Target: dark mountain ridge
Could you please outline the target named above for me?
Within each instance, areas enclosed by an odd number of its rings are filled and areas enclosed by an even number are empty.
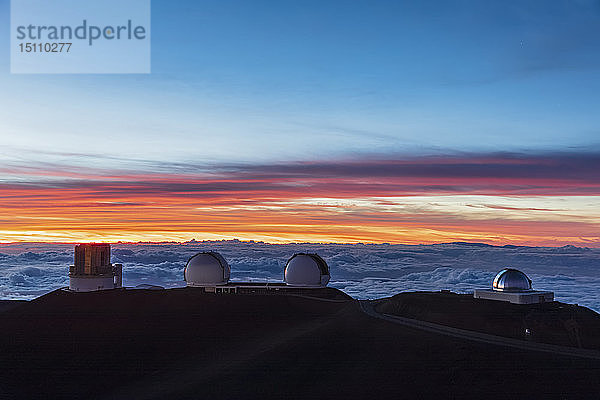
[[[600,360],[552,354],[478,343],[401,326],[366,315],[355,300],[334,288],[316,290],[308,297],[289,295],[214,295],[196,288],[163,290],[115,290],[85,293],[71,293],[59,290],[0,313],[0,355],[0,398],[13,399],[132,399],[224,399],[421,398],[500,399],[527,398],[595,398],[600,390]]]

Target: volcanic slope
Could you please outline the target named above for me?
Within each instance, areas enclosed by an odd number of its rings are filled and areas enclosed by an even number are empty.
[[[530,304],[513,304],[500,301],[475,299],[472,294],[458,294],[446,291],[440,292],[407,292],[373,302],[376,310],[381,313],[430,322],[447,326],[533,342],[596,350],[600,350],[600,315],[585,307],[557,302]]]
[[[366,315],[355,300],[334,289],[315,290],[312,297],[281,295],[214,295],[195,288],[163,290],[116,290],[87,293],[70,293],[59,290],[1,313],[0,352],[3,361],[0,367],[0,396],[4,398],[183,399],[212,399],[253,398],[270,399],[459,398],[463,399],[572,398],[597,398],[600,391],[600,360],[566,356],[479,343],[405,327]]]

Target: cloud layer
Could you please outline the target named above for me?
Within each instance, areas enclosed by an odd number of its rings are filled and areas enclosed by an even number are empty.
[[[163,240],[216,239],[238,238],[270,241],[433,243],[456,241],[476,241],[497,244],[557,245],[572,244],[600,247],[600,175],[600,154],[593,152],[546,154],[472,154],[412,157],[402,156],[365,156],[321,162],[297,162],[265,164],[223,165],[214,164],[133,162],[128,169],[113,170],[63,163],[4,163],[0,168],[6,178],[0,179],[0,219],[2,226],[0,237],[7,241]]]
[[[462,243],[431,245],[313,244],[268,244],[260,242],[217,241],[213,242],[113,244],[112,261],[124,263],[124,284],[131,287],[140,284],[154,284],[170,287],[183,286],[183,268],[188,258],[200,250],[215,250],[221,252],[232,266],[232,280],[273,281],[282,279],[283,267],[290,256],[299,251],[317,252],[324,257],[330,266],[332,275],[331,286],[338,288],[357,298],[375,298],[393,295],[402,291],[450,289],[459,292],[468,292],[476,288],[488,288],[495,273],[505,266],[513,266],[526,272],[534,281],[534,288],[553,290],[560,301],[580,304],[600,312],[600,250],[568,246],[557,248],[508,246],[502,247]],[[69,244],[38,244],[25,243],[0,245],[0,299],[31,299],[56,288],[68,285],[68,265],[72,263],[73,246]]]

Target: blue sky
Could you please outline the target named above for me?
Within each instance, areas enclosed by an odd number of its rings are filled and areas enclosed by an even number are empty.
[[[10,75],[8,57],[0,58],[0,113],[5,147],[25,149],[51,151],[111,154],[128,159],[230,161],[301,160],[361,153],[435,153],[451,151],[538,151],[597,147],[600,114],[596,112],[600,97],[600,5],[599,1],[509,2],[287,1],[182,1],[176,2],[152,1],[152,75]],[[3,29],[0,52],[8,53],[8,1],[2,0],[0,10]],[[23,158],[36,156],[21,152]]]

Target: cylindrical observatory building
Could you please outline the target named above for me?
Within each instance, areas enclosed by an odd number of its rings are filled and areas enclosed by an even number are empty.
[[[212,251],[202,252],[196,254],[189,259],[184,269],[184,279],[187,286],[198,287],[210,287],[228,284],[231,270],[229,265],[225,259],[220,253]]]
[[[476,289],[473,297],[482,299],[504,301],[517,304],[529,304],[551,302],[554,300],[554,293],[549,291],[540,291],[532,289],[532,281],[525,273],[513,268],[505,268],[496,274],[492,282],[492,289]]]
[[[286,284],[290,286],[312,288],[325,287],[328,283],[330,279],[330,275],[329,268],[326,262],[318,254],[297,253],[290,258],[286,264],[284,272],[284,280]]]
[[[69,289],[73,291],[82,292],[111,289],[122,287],[122,264],[110,264],[110,244],[88,243],[86,244],[80,244],[75,246],[74,264],[69,267]]]

